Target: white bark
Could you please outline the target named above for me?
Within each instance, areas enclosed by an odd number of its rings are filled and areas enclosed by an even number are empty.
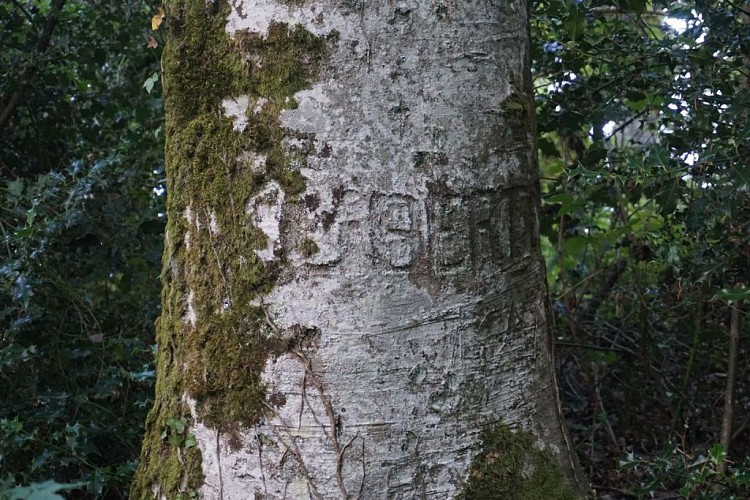
[[[355,1],[276,2],[269,0],[236,0],[227,29],[265,33],[272,20],[300,25],[319,35],[338,30],[341,39],[325,64],[319,83],[295,96],[299,108],[282,112],[282,124],[290,133],[286,145],[289,152],[300,146],[294,132],[314,134],[314,151],[302,172],[308,185],[301,202],[285,199],[278,186],[270,184],[247,208],[249,220],[268,234],[268,247],[257,252],[264,262],[285,254],[286,266],[273,292],[262,299],[274,334],[290,339],[290,353],[268,361],[264,371],[269,416],[233,442],[198,422],[193,428],[203,456],[205,499],[357,498],[375,499],[450,498],[458,491],[479,448],[479,433],[499,421],[535,432],[541,445],[562,457],[564,444],[557,419],[544,310],[544,270],[536,246],[536,178],[533,143],[525,131],[509,130],[501,104],[515,92],[527,61],[526,4],[507,0],[359,2]],[[254,99],[240,98],[225,102],[225,112],[236,117],[236,129],[242,129]],[[320,250],[308,256],[298,250],[303,239],[313,240]]]

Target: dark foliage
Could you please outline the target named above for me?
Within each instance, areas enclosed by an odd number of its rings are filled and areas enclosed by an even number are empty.
[[[540,144],[545,191],[543,229],[555,312],[561,384],[580,457],[600,491],[631,497],[674,492],[693,498],[745,497],[749,495],[746,464],[730,463],[729,474],[720,473],[728,458],[746,457],[750,398],[747,365],[740,363],[731,448],[717,445],[724,411],[730,314],[750,298],[747,286],[750,275],[750,137],[748,69],[750,54],[750,19],[747,7],[729,2],[564,1],[537,1],[533,27]]]
[[[0,3],[0,136],[0,256],[0,309],[4,321],[0,345],[0,498],[15,486],[52,481],[44,491],[50,495],[69,482],[73,497],[123,498],[133,472],[153,388],[152,339],[160,286],[158,276],[164,223],[159,215],[162,198],[162,102],[144,91],[143,82],[159,68],[157,52],[146,47],[153,1],[14,0]],[[14,494],[24,498],[31,490],[15,490]]]

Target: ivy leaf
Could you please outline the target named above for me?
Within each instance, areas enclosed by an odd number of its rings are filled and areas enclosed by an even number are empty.
[[[185,431],[187,423],[187,419],[184,417],[178,419],[172,418],[167,418],[166,425],[175,432],[182,435]]]
[[[168,443],[172,445],[178,447],[182,446],[184,439],[182,435],[177,434],[173,434],[168,437]]]

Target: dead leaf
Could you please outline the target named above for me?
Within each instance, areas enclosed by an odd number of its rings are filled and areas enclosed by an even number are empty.
[[[162,23],[165,17],[165,13],[163,9],[159,8],[156,13],[152,18],[151,22],[151,26],[153,31],[157,31]]]
[[[158,45],[158,43],[156,39],[152,36],[153,37],[149,37],[148,43],[147,45],[149,49],[153,49],[157,47]]]

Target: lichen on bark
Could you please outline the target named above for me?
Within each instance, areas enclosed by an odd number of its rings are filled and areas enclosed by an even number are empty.
[[[148,417],[140,464],[131,492],[132,498],[187,497],[199,490],[203,481],[200,450],[184,438],[178,446],[169,443],[168,419],[197,418],[220,433],[251,426],[263,413],[265,392],[259,376],[268,356],[282,353],[286,346],[269,330],[258,298],[273,287],[278,266],[283,265],[283,255],[266,263],[254,253],[267,245],[267,237],[247,215],[247,203],[272,180],[285,190],[288,201],[305,190],[304,180],[282,145],[287,133],[280,125],[281,110],[295,106],[293,94],[314,83],[329,42],[304,30],[277,23],[266,33],[244,33],[233,39],[226,33],[228,6],[224,1],[172,0],[165,4],[169,34],[163,57],[166,111],[167,224],[162,276],[162,314],[157,323],[157,380],[154,406]],[[248,108],[248,126],[239,132],[222,112],[223,99],[246,95],[255,103]],[[264,169],[252,168],[247,154],[265,157]]]

